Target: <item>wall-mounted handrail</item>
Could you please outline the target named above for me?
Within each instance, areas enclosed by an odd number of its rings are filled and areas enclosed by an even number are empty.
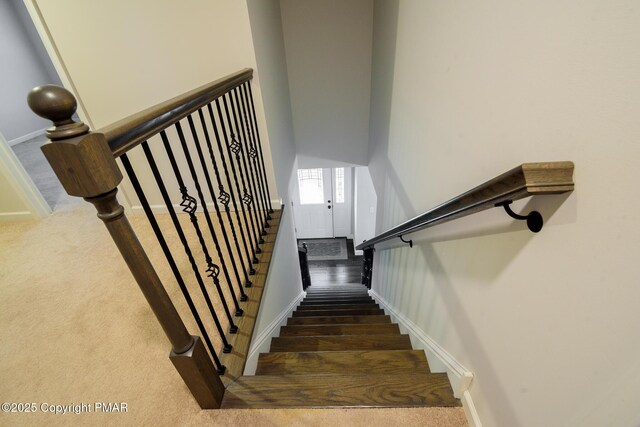
[[[455,219],[498,206],[504,206],[508,209],[508,204],[513,201],[535,195],[558,194],[572,191],[574,187],[573,177],[574,163],[569,161],[560,162],[525,163],[478,186],[434,208],[372,238],[358,245],[355,249],[364,250],[373,248],[376,244]]]

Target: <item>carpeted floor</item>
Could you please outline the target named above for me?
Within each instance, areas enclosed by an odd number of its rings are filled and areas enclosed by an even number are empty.
[[[307,254],[308,261],[344,260],[348,259],[348,255],[346,238],[338,238],[334,239],[309,239],[299,241],[306,243],[308,251]]]
[[[119,414],[89,413],[56,415],[39,411],[33,414],[0,413],[0,426],[44,425],[155,425],[282,426],[462,426],[467,425],[462,408],[277,410],[247,410],[201,411],[182,382],[168,358],[170,345],[92,207],[82,201],[63,206],[47,219],[37,222],[0,223],[0,402],[30,402],[63,405],[99,402],[127,402],[128,412]],[[165,264],[145,218],[137,216],[130,219],[142,242],[149,249],[149,256],[159,267]],[[186,313],[186,305],[173,280],[167,280],[169,293],[181,313]],[[157,270],[164,279],[171,277],[168,268],[162,267]],[[191,332],[198,333],[191,320],[185,320]],[[189,265],[181,261],[179,268],[188,274]]]

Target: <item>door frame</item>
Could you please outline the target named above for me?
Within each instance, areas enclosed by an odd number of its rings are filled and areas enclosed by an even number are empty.
[[[0,216],[4,220],[41,219],[50,215],[52,211],[50,207],[39,190],[33,182],[15,154],[2,134],[0,132],[0,171],[6,178],[28,208],[30,212],[12,212],[4,213]]]

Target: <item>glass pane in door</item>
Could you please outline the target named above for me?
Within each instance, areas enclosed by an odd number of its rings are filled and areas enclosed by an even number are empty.
[[[322,168],[316,168],[312,169],[298,169],[298,182],[300,201],[300,205],[317,204],[323,204],[324,202],[323,173]]]
[[[344,176],[345,168],[335,168],[335,203],[345,203],[345,183]]]

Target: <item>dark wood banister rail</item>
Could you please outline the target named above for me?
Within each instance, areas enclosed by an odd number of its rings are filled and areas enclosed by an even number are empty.
[[[574,187],[573,176],[574,164],[568,160],[561,162],[525,163],[482,184],[436,207],[370,239],[358,245],[355,249],[364,250],[373,248],[376,244],[455,219],[488,209],[505,202],[513,201],[535,195],[558,194],[572,191]]]
[[[230,90],[252,79],[253,69],[246,68],[156,105],[100,129],[95,132],[104,134],[113,155],[117,157],[133,148],[142,142],[189,115]]]

